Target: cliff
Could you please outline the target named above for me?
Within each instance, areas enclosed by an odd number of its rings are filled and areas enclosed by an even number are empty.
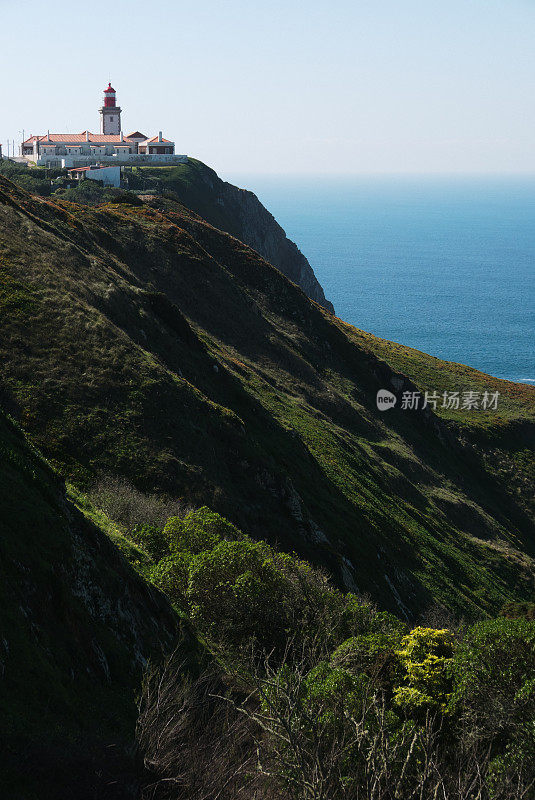
[[[237,238],[249,245],[291,280],[300,286],[307,295],[332,313],[334,313],[334,307],[330,301],[326,300],[323,289],[319,283],[309,262],[294,243],[288,239],[284,231],[272,215],[260,202],[254,193],[225,182],[213,186],[217,193],[216,202],[229,210],[229,214],[236,222]]]
[[[142,168],[135,171],[130,180],[130,187],[134,189],[145,188],[150,191],[151,187],[172,191],[184,205],[218,228],[234,236],[254,249],[265,259],[301,288],[312,299],[334,314],[334,307],[325,297],[323,289],[317,279],[309,262],[294,243],[286,237],[285,232],[272,215],[262,204],[253,192],[239,188],[221,180],[214,170],[197,160],[189,158],[187,164],[167,169]]]
[[[532,462],[526,444],[533,436],[533,389],[504,382],[362,334],[326,312],[254,250],[171,199],[159,198],[136,206],[124,201],[92,208],[35,198],[0,178],[0,291],[2,382],[6,404],[40,448],[79,486],[88,486],[101,471],[125,476],[143,490],[164,492],[196,507],[208,505],[256,538],[269,540],[326,568],[340,585],[370,595],[383,607],[413,618],[435,600],[458,612],[490,612],[512,599],[528,599],[533,591],[534,561],[533,520],[523,499]],[[500,389],[500,413],[473,411],[451,420],[439,410],[406,412],[399,405],[385,413],[376,409],[377,390],[431,390],[444,388]],[[526,477],[512,486],[510,472]]]

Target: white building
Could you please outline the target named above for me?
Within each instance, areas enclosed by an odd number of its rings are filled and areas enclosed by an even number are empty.
[[[49,133],[45,135],[31,136],[21,144],[21,156],[37,165],[47,165],[53,167],[76,167],[99,163],[144,164],[151,163],[169,164],[182,163],[188,159],[183,155],[175,155],[175,143],[162,137],[162,132],[150,138],[139,131],[124,135],[121,126],[121,108],[117,106],[115,90],[109,84],[104,93],[104,102],[99,111],[101,117],[100,134],[94,134],[86,130],[81,134]]]
[[[106,166],[89,165],[91,166],[78,167],[74,168],[69,171],[69,177],[79,180],[89,179],[102,182],[104,186],[107,186],[119,188],[121,185],[121,167],[116,165]]]

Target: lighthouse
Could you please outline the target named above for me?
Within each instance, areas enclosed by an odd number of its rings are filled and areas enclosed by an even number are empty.
[[[148,163],[169,164],[185,163],[188,157],[175,155],[175,144],[163,136],[161,131],[157,136],[149,137],[137,129],[129,134],[123,134],[121,122],[121,108],[117,105],[116,92],[110,82],[103,93],[103,104],[99,110],[101,121],[99,134],[86,130],[80,133],[53,133],[31,136],[21,143],[21,156],[37,166],[49,165],[55,167],[82,168],[104,163],[124,164],[131,163],[144,164]]]
[[[108,86],[104,91],[104,101],[103,105],[100,109],[101,120],[100,133],[106,135],[118,135],[121,131],[121,108],[116,105],[116,93],[110,82]]]

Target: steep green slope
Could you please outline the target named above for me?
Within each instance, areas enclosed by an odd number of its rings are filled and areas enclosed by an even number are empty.
[[[156,201],[138,208],[124,204],[91,209],[32,198],[4,180],[0,185],[1,354],[5,401],[46,454],[84,486],[101,470],[127,475],[143,489],[162,490],[191,503],[213,507],[252,535],[276,542],[328,568],[342,585],[373,595],[383,606],[413,617],[434,600],[459,611],[497,610],[507,599],[528,599],[533,593],[535,543],[532,519],[497,471],[492,475],[479,450],[462,442],[457,428],[428,410],[378,412],[375,401],[377,389],[416,390],[416,385],[350,327],[325,312],[249,247],[216,229],[174,202]],[[504,387],[508,403],[533,404],[532,388]],[[430,376],[442,366],[428,358]],[[473,379],[485,383],[487,377],[471,371]]]
[[[518,501],[529,509],[530,514],[535,513],[535,404],[533,387],[502,380],[479,372],[465,365],[441,360],[411,348],[376,337],[347,325],[346,331],[351,339],[386,361],[395,369],[407,375],[414,383],[422,395],[426,392],[438,394],[436,413],[447,422],[457,438],[477,454],[485,466]],[[471,409],[463,408],[463,393],[473,391],[478,407]],[[483,409],[484,392],[497,396],[496,408]],[[460,396],[459,408],[449,408],[444,393],[448,396],[455,391]]]
[[[188,162],[174,167],[134,167],[128,173],[129,188],[135,191],[156,191],[165,194],[171,193],[185,206],[216,227],[234,236],[254,249],[264,258],[302,288],[307,295],[334,314],[333,304],[327,300],[310,264],[294,243],[288,239],[284,231],[272,215],[260,202],[253,192],[239,188],[221,179],[214,170],[196,159],[188,158]]]
[[[139,690],[141,670],[146,660],[170,649],[180,636],[179,624],[164,596],[141,581],[102,532],[86,520],[66,499],[62,482],[25,439],[21,431],[0,412],[0,783],[1,797],[32,799],[86,797],[124,798],[134,770],[126,749],[132,743],[136,715],[135,696]],[[123,787],[107,785],[120,774],[124,776]]]

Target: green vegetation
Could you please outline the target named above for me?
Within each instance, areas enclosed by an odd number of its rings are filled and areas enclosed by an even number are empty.
[[[115,201],[116,196],[135,198],[135,192],[153,194],[165,200],[177,201],[201,216],[215,226],[236,236],[241,233],[237,208],[226,208],[215,202],[214,185],[221,182],[215,172],[198,160],[189,158],[188,162],[171,167],[130,167],[126,171],[129,192],[103,187],[99,181],[82,181],[78,185],[66,188],[67,169],[46,169],[42,167],[31,167],[4,159],[0,161],[0,174],[25,190],[41,197],[50,197],[84,205],[96,206]]]
[[[437,415],[448,423],[459,438],[471,449],[477,452],[486,469],[502,483],[507,483],[512,493],[529,509],[531,514],[535,511],[533,487],[535,483],[535,404],[533,387],[502,380],[479,372],[465,365],[440,360],[412,348],[375,337],[358,329],[344,325],[349,337],[370,352],[386,361],[395,369],[408,376],[423,396],[426,391],[437,394],[439,398],[436,409]],[[462,399],[462,391],[478,392],[480,400],[486,391],[489,397],[494,393],[499,393],[497,408],[490,411],[480,407],[472,410],[443,408],[443,393],[457,391]]]
[[[57,177],[60,171],[54,170],[45,170],[41,168],[29,168],[25,165],[5,159],[0,159],[0,175],[4,176],[15,183],[26,191],[45,197],[50,197],[52,190],[51,183],[51,179]]]
[[[516,603],[512,602],[505,605],[501,611],[501,614],[507,618],[512,619],[525,619],[531,621],[535,620],[535,602]]]
[[[253,542],[215,513],[203,509],[167,523],[157,547],[152,575],[205,641],[215,663],[195,680],[183,675],[181,662],[171,658],[162,669],[147,674],[137,735],[150,775],[151,791],[155,797],[181,797],[168,783],[180,785],[191,799],[217,795],[229,799],[243,792],[290,799],[321,798],[338,799],[396,797],[405,799],[515,800],[529,796],[535,781],[535,697],[533,671],[535,660],[535,625],[521,620],[498,619],[447,629],[417,627],[412,630],[353,594],[340,594],[323,575],[295,557],[278,553],[262,542]],[[199,749],[198,731],[205,730]]]
[[[37,194],[91,206],[120,202],[139,205],[138,194],[156,207],[176,212],[178,202],[213,225],[234,236],[253,248],[291,280],[301,286],[307,295],[333,313],[332,303],[327,301],[310,265],[294,243],[288,240],[284,231],[269,212],[262,205],[253,193],[241,189],[221,180],[214,171],[200,161],[188,157],[187,162],[171,167],[123,167],[123,178],[130,191],[107,189],[87,181],[73,185],[66,170],[28,169],[17,165],[12,169],[7,161],[6,176],[22,187]],[[52,183],[46,181],[43,186],[39,183],[44,175],[55,178]]]
[[[214,649],[241,652],[253,643],[265,648],[283,651],[292,632],[299,631],[301,636],[310,636],[322,630],[322,618],[328,616],[331,622],[335,612],[340,615],[340,626],[344,626],[353,604],[352,596],[326,591],[327,579],[298,558],[276,551],[265,542],[252,541],[222,517],[205,507],[186,515],[183,519],[171,518],[163,530],[161,538],[156,539],[154,529],[137,535],[141,545],[154,554],[155,564],[150,573],[151,578],[181,609],[185,609],[202,636]]]
[[[428,628],[418,627],[402,640],[401,649],[395,652],[405,672],[404,684],[394,689],[394,701],[401,708],[411,714],[419,714],[438,709],[445,712],[449,698],[448,681],[453,649],[453,637],[450,631],[445,629],[440,630]]]
[[[143,661],[173,647],[180,630],[169,605],[154,591],[145,586],[96,526],[88,522],[65,498],[61,480],[25,438],[18,426],[0,412],[0,605],[2,609],[0,647],[0,740],[0,794],[6,797],[33,800],[83,795],[89,785],[94,792],[108,781],[115,770],[135,773],[127,749],[133,741],[136,711],[134,694],[139,690]],[[102,779],[94,778],[98,767]]]
[[[487,428],[499,427],[518,420],[533,420],[535,416],[535,405],[531,388],[524,384],[516,384],[487,375],[465,365],[444,361],[412,348],[382,339],[350,326],[346,325],[346,329],[350,337],[392,365],[395,369],[409,377],[421,391],[436,392],[440,398],[436,410],[442,418],[454,421],[460,425]],[[442,392],[472,390],[481,394],[486,390],[489,394],[499,391],[498,414],[480,409],[474,410],[442,408]]]
[[[434,600],[458,613],[495,613],[508,601],[530,601],[533,595],[534,555],[533,524],[528,512],[529,480],[519,468],[518,486],[505,468],[504,427],[499,420],[485,429],[486,445],[472,446],[463,427],[434,416],[376,411],[376,389],[406,378],[376,356],[353,329],[324,312],[245,245],[210,226],[175,203],[133,205],[113,202],[98,208],[32,198],[7,181],[0,182],[0,258],[3,280],[3,324],[0,339],[5,403],[51,462],[64,472],[77,489],[86,492],[103,473],[122,476],[143,492],[163,494],[181,506],[209,506],[249,533],[328,570],[343,587],[369,594],[385,608],[413,618]],[[504,386],[504,400],[520,419],[519,391],[527,404],[534,389]],[[527,413],[522,421],[524,449],[534,428]],[[473,380],[487,380],[472,370]]]
[[[107,203],[126,203],[139,206],[141,202],[133,192],[111,187],[104,187],[101,181],[89,180],[83,180],[78,183],[69,180],[67,169],[53,169],[42,167],[32,167],[5,159],[1,159],[0,164],[0,175],[8,179],[26,191],[41,197],[64,200],[69,202],[92,206],[103,205]]]
[[[111,187],[104,187],[101,182],[93,180],[82,180],[77,185],[66,188],[58,188],[54,190],[53,195],[54,199],[61,199],[69,202],[93,206],[102,205],[108,203],[125,203],[131,205],[141,205],[141,202],[134,193]]]
[[[200,216],[214,226],[239,238],[243,239],[238,208],[217,202],[217,186],[222,183],[214,171],[196,159],[188,158],[187,163],[177,165],[173,167],[133,167],[128,174],[129,189],[133,191],[159,194],[164,199],[177,201]]]
[[[157,198],[148,202],[88,185],[40,198],[19,188],[39,173],[5,166],[19,185],[0,176],[0,313],[1,403],[18,422],[0,413],[0,590],[3,613],[0,645],[2,773],[6,797],[32,799],[104,795],[104,787],[134,780],[128,746],[133,740],[136,695],[145,661],[174,651],[163,668],[148,667],[137,726],[138,742],[153,780],[150,797],[233,798],[240,796],[317,800],[516,800],[530,797],[535,779],[533,664],[535,659],[533,616],[535,549],[530,501],[534,392],[369,336],[330,316],[248,246],[213,226],[237,231],[236,208],[215,203],[211,170],[192,159],[188,165],[132,173],[132,184],[153,181]],[[502,392],[499,414],[404,413],[399,407],[383,415],[375,405],[377,389],[390,386],[440,391],[469,388]],[[436,603],[445,619],[414,626],[423,610]]]

